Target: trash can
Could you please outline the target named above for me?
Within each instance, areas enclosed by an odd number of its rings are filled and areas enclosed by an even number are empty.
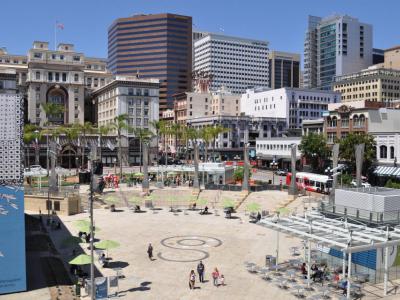
[[[90,172],[79,172],[79,183],[81,184],[90,183]]]
[[[271,255],[266,255],[266,267],[271,267],[275,265],[276,265],[276,257],[275,257]]]

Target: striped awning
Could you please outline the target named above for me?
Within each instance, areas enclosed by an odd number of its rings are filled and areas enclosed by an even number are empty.
[[[381,166],[379,166],[375,169],[374,173],[379,176],[393,176],[400,177],[400,167]]]

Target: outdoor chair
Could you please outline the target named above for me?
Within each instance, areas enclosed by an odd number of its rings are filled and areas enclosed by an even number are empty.
[[[287,289],[289,288],[287,280],[283,278],[279,279],[278,278],[277,283],[278,281],[277,286],[282,289]]]
[[[293,295],[298,298],[306,298],[304,286],[300,285],[295,285],[290,288],[293,290],[292,295]]]

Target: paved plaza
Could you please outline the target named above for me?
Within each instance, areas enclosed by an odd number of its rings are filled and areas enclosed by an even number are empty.
[[[174,214],[165,207],[159,210],[134,213],[121,205],[116,213],[102,207],[94,211],[95,225],[101,230],[95,235],[98,240],[110,239],[121,243],[120,247],[109,251],[110,260],[110,268],[101,268],[96,260],[96,266],[104,276],[116,275],[112,268],[121,267],[126,278],[119,281],[119,294],[121,299],[295,299],[291,291],[279,289],[275,282],[266,282],[258,275],[250,274],[245,267],[245,262],[252,262],[259,266],[265,266],[265,255],[275,255],[276,245],[276,232],[248,222],[250,218],[240,208],[233,219],[226,219],[221,209],[218,214],[200,215],[198,211],[181,212]],[[264,209],[273,210],[283,199],[287,199],[287,193],[278,191],[252,193],[243,203],[257,199]],[[301,240],[280,234],[280,261],[292,258],[289,248],[297,245],[301,250]],[[200,283],[196,279],[196,290],[190,290],[188,283],[190,270],[195,270],[200,259],[205,263],[205,283]],[[73,225],[73,221],[89,217],[87,213],[61,218],[68,231],[74,235],[78,233]],[[226,286],[215,287],[212,282],[211,273],[216,266],[225,277]],[[57,248],[66,235],[67,231],[66,230],[50,232]],[[303,208],[303,199],[299,198],[288,205],[296,210]],[[155,260],[150,261],[146,253],[149,242],[153,244]],[[383,292],[377,287],[373,294],[369,294],[364,299],[379,299]],[[60,253],[64,256],[66,261],[72,258],[72,250],[60,249]],[[340,293],[336,294],[332,293],[332,299],[340,299]],[[88,253],[87,244],[81,244],[82,248]]]

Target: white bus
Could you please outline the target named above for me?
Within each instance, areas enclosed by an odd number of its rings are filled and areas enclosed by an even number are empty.
[[[296,178],[297,188],[301,190],[305,190],[314,192],[325,193],[329,193],[330,189],[332,186],[332,179],[328,176],[319,174],[303,172],[296,172]],[[288,173],[286,179],[286,183],[289,187],[291,180],[291,173]]]

